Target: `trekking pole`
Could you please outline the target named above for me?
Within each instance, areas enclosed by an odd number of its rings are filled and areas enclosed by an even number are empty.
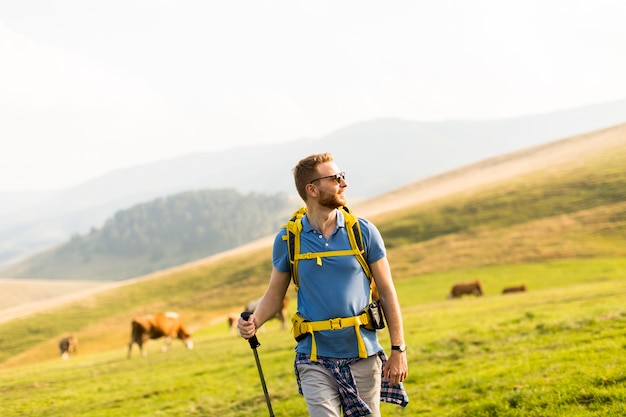
[[[260,345],[260,344],[255,334],[252,338],[247,339],[254,354],[255,359],[258,371],[262,385],[270,417],[274,417],[269,395],[265,381],[259,358],[258,356],[257,349]],[[251,313],[247,311],[241,313],[241,317],[247,322]]]

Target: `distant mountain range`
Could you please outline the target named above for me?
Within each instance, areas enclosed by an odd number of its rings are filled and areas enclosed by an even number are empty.
[[[626,100],[544,114],[490,121],[417,122],[397,119],[378,119],[350,125],[317,139],[303,139],[281,144],[250,147],[215,152],[197,153],[115,171],[77,186],[54,192],[38,193],[0,193],[0,265],[7,264],[68,240],[72,234],[85,233],[92,227],[101,227],[104,221],[117,211],[148,200],[190,190],[231,188],[241,192],[278,193],[295,194],[291,170],[300,158],[309,154],[327,151],[333,153],[340,167],[347,172],[350,201],[367,199],[410,183],[497,155],[626,122]]]

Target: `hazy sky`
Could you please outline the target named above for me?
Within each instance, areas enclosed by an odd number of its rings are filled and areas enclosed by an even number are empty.
[[[526,115],[626,99],[626,0],[410,0],[402,1],[336,0],[332,1],[264,0],[207,1],[125,0],[0,0],[0,191],[59,188],[75,185],[112,170],[190,153],[321,136],[352,123],[379,117],[394,117],[420,121],[491,119]]]

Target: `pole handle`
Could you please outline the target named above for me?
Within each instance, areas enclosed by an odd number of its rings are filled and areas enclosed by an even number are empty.
[[[247,339],[250,345],[251,349],[255,349],[260,346],[260,343],[257,338],[254,334],[251,338]],[[241,317],[247,322],[251,313],[247,311],[245,311],[241,313]]]

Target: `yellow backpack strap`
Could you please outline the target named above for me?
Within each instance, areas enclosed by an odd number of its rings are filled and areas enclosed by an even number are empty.
[[[286,223],[286,234],[282,239],[287,241],[292,279],[294,283],[296,291],[298,290],[298,261],[303,258],[295,255],[300,253],[300,236],[302,229],[302,218],[307,211],[306,207],[302,207],[296,211],[290,220]]]
[[[312,337],[311,344],[311,355],[310,357],[312,361],[317,361],[317,349],[315,337],[315,332],[327,330],[338,330],[349,327],[354,327],[356,332],[359,357],[363,358],[367,358],[367,350],[361,332],[361,325],[366,327],[371,321],[369,314],[365,312],[353,317],[335,318],[319,321],[308,321],[303,318],[296,312],[292,317],[292,330],[294,338],[299,342],[310,335]]]
[[[351,246],[355,251],[355,255],[370,280],[373,278],[370,270],[364,255],[365,250],[360,225],[356,216],[345,206],[340,207],[344,212],[345,223]]]
[[[355,251],[355,255],[357,259],[370,281],[370,302],[379,298],[378,291],[369,266],[364,256],[365,251],[362,234],[359,222],[358,217],[353,214],[347,206],[342,206],[341,208],[344,213],[346,228],[351,246]]]

